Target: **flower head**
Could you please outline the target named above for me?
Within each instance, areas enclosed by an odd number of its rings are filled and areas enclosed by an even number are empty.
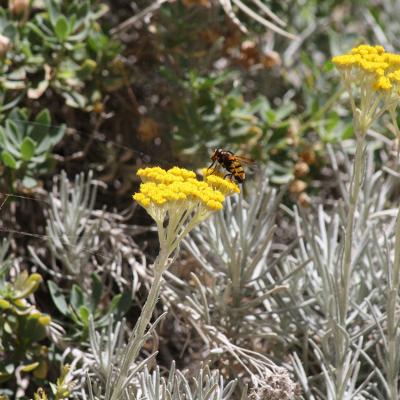
[[[205,175],[204,181],[197,180],[195,172],[176,167],[166,170],[159,167],[138,169],[137,175],[143,180],[139,191],[133,195],[133,199],[143,206],[157,224],[160,242],[161,246],[167,248],[169,253],[173,251],[185,235],[198,224],[216,211],[221,210],[226,196],[239,192],[237,185],[216,175]]]
[[[345,85],[349,93],[354,115],[363,133],[368,127],[387,110],[392,113],[400,101],[400,55],[387,52],[382,46],[372,46],[363,44],[352,49],[349,53],[333,57],[332,61],[340,72]],[[359,102],[357,103],[353,92],[355,89],[359,95]]]

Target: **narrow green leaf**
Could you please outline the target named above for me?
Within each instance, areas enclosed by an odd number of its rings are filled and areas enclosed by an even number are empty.
[[[17,169],[17,163],[13,156],[7,151],[4,150],[1,154],[2,159],[4,164],[8,167],[12,169]]]
[[[81,305],[83,306],[80,306],[78,312],[81,320],[84,326],[88,326],[89,322],[89,317],[90,313],[88,309],[85,305]]]
[[[347,140],[353,137],[354,135],[353,125],[352,124],[348,124],[345,128],[342,133],[341,139],[343,140]]]
[[[69,32],[73,32],[75,27],[76,19],[76,15],[74,14],[70,17],[69,24],[69,28],[68,26]]]
[[[53,301],[58,310],[64,315],[68,315],[68,306],[66,302],[66,300],[60,289],[55,282],[51,281],[48,281],[48,287]]]
[[[129,292],[126,291],[121,294],[114,296],[112,300],[108,310],[107,309],[107,314],[111,314],[111,313],[115,314],[118,318],[122,318],[122,317],[127,311],[130,307],[132,303],[132,301],[131,296]]]
[[[69,29],[69,25],[67,20],[65,16],[62,15],[58,17],[56,24],[54,28],[57,38],[62,42],[64,42],[68,37],[70,32]]]
[[[91,303],[92,310],[93,314],[100,302],[102,293],[103,285],[100,278],[98,274],[94,273],[90,276],[92,277],[91,288],[92,289],[91,302]]]
[[[59,12],[55,3],[53,0],[45,0],[46,9],[48,13],[50,20],[51,24],[54,26],[55,26]]]
[[[81,288],[75,284],[74,284],[71,290],[71,292],[70,303],[75,310],[78,310],[80,306],[84,305],[84,296]]]
[[[21,93],[14,98],[13,99],[13,100],[8,103],[5,103],[0,106],[0,112],[3,113],[5,112],[3,111],[7,111],[13,108],[18,104],[21,99],[25,97],[26,93],[26,91],[21,91]]]
[[[16,116],[14,121],[10,119],[7,119],[5,125],[6,130],[6,134],[11,141],[13,141],[14,144],[19,143],[23,140],[24,132],[24,128],[25,127],[21,126],[23,122],[18,122],[18,121],[23,118],[19,118],[19,116]]]
[[[30,372],[32,371],[39,366],[39,362],[33,362],[33,363],[25,365],[20,366],[21,371],[26,372]]]
[[[123,294],[116,294],[112,299],[109,307],[107,311],[108,314],[112,313],[117,307],[121,299],[122,295]]]
[[[127,311],[128,311],[132,304],[132,298],[130,292],[126,291],[124,291],[117,305],[115,313],[117,319],[122,319],[122,318]]]
[[[33,156],[35,152],[36,146],[36,142],[29,137],[25,137],[21,144],[20,148],[22,159],[25,161],[29,161]]]
[[[1,125],[0,127],[0,147],[3,148],[6,146],[7,141],[5,131],[3,127]]]
[[[32,124],[33,128],[30,134],[31,138],[38,143],[38,154],[44,150],[48,150],[47,148],[43,149],[41,145],[44,138],[49,135],[49,131],[51,127],[51,117],[48,109],[44,109],[36,116],[35,121],[36,124]],[[40,152],[39,150],[40,147]]]
[[[46,125],[50,125],[51,123],[51,118],[49,110],[47,108],[42,110],[36,115],[35,120],[35,122]]]

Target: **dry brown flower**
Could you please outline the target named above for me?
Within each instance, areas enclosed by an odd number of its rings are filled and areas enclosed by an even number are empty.
[[[302,180],[298,179],[294,179],[296,180],[292,181],[289,187],[289,189],[290,193],[297,194],[298,194],[305,191],[304,190],[307,188],[307,183]]]
[[[310,170],[309,165],[304,161],[299,161],[295,164],[294,169],[294,175],[297,179],[298,178],[302,177],[308,174]]]

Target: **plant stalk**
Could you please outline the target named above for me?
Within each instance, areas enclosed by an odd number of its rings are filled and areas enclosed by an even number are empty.
[[[386,371],[389,390],[388,397],[391,400],[396,400],[399,398],[398,387],[399,361],[399,351],[398,347],[399,339],[398,330],[399,320],[396,316],[396,310],[398,303],[398,297],[400,274],[400,208],[399,208],[396,220],[395,233],[395,252],[394,261],[390,275],[389,290],[387,300],[387,371]]]
[[[121,397],[124,389],[124,384],[129,375],[130,368],[135,362],[143,344],[143,339],[147,327],[150,322],[153,312],[157,302],[162,282],[162,275],[166,268],[168,259],[170,253],[165,249],[161,249],[160,253],[155,262],[154,267],[154,279],[149,292],[147,299],[127,345],[121,369],[114,385],[114,389],[110,400],[119,400]]]
[[[353,242],[354,220],[357,207],[358,199],[362,183],[364,163],[365,137],[366,132],[360,130],[356,135],[356,147],[355,158],[352,177],[350,187],[350,192],[348,216],[345,232],[345,238],[344,249],[341,273],[341,279],[340,283],[341,287],[341,295],[339,311],[339,321],[343,328],[345,326],[348,309],[350,284],[351,278],[352,250]]]
[[[345,229],[344,248],[341,269],[341,274],[339,286],[339,296],[338,303],[339,309],[337,325],[335,328],[336,349],[337,353],[335,359],[336,391],[337,400],[345,398],[347,374],[345,370],[345,360],[349,350],[349,343],[346,337],[346,320],[348,312],[349,302],[349,296],[352,268],[352,256],[353,238],[355,214],[357,210],[358,199],[362,183],[364,163],[364,156],[366,128],[364,124],[360,124],[358,119],[355,120],[356,141],[356,149],[350,188],[349,206],[348,210],[347,221]]]

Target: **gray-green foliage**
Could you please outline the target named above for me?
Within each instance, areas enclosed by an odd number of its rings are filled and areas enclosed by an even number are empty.
[[[195,375],[190,376],[176,369],[173,363],[170,368],[169,373],[165,378],[161,377],[159,367],[151,374],[146,367],[140,374],[139,380],[140,386],[134,399],[158,400],[177,399],[186,398],[196,400],[226,400],[232,398],[236,385],[236,381],[231,381],[225,382],[223,378],[218,370],[210,370],[207,366],[201,367]]]
[[[250,385],[249,397],[277,394],[282,398],[294,398],[297,392],[295,381],[300,382],[306,399],[336,399],[340,389],[346,398],[389,398],[391,377],[397,376],[396,358],[391,362],[391,350],[398,339],[397,327],[388,337],[387,316],[393,309],[388,290],[393,262],[397,210],[391,206],[397,175],[392,171],[375,170],[372,153],[368,151],[364,178],[354,225],[353,260],[350,288],[349,314],[344,325],[340,322],[338,310],[342,300],[338,294],[338,267],[343,249],[343,227],[346,222],[348,199],[348,184],[345,180],[352,168],[345,151],[329,150],[341,197],[330,207],[317,206],[309,210],[291,209],[281,205],[281,196],[262,179],[253,185],[249,180],[242,195],[227,200],[225,210],[195,230],[185,242],[185,247],[194,257],[199,266],[192,271],[189,282],[168,270],[161,295],[165,303],[184,324],[184,331],[194,337],[187,346],[200,351],[199,361],[209,362],[211,370],[203,369],[205,389],[220,399],[223,389],[215,384],[216,369],[224,365],[232,376]],[[91,323],[85,310],[91,346],[84,356],[83,371],[87,371],[89,378],[81,387],[82,396],[91,399],[111,399],[116,388],[114,384],[121,373],[128,336],[125,324],[111,324],[100,333],[101,324]],[[81,230],[90,229],[91,223],[82,223],[92,219],[101,225],[101,213],[94,214],[93,178],[80,176],[73,187],[64,177],[54,196],[50,222],[59,227],[70,222],[51,241],[62,244],[67,236],[62,232],[82,224]],[[191,373],[171,370],[169,378],[163,378],[157,370],[151,372],[156,353],[148,353],[147,358],[140,357],[123,373],[122,390],[126,399],[149,398],[164,396],[173,398],[194,388],[190,383]],[[339,386],[335,363],[344,342],[348,349],[343,362],[343,378]],[[157,326],[157,322],[138,343],[141,347]],[[69,252],[69,245],[57,249],[58,261],[62,260],[63,251]],[[81,260],[76,256],[69,261],[76,266]],[[60,272],[69,270],[61,262]],[[78,220],[72,217],[77,213],[84,216]],[[228,382],[227,391],[234,387]],[[101,268],[96,273],[105,274]],[[284,237],[286,244],[279,243]]]
[[[51,127],[51,118],[48,109],[42,110],[30,124],[27,110],[15,108],[11,111],[4,123],[4,126],[0,126],[0,143],[1,159],[3,163],[8,169],[10,173],[10,185],[16,185],[18,178],[24,187],[32,187],[37,185],[37,178],[42,174],[52,171],[53,160],[52,151],[55,145],[59,143],[63,137],[65,132],[65,126]]]
[[[343,227],[346,223],[348,202],[348,183],[346,179],[353,166],[344,151],[329,152],[341,196],[329,206],[318,205],[308,210],[282,206],[281,196],[263,180],[247,183],[243,194],[228,200],[224,211],[196,229],[184,244],[197,263],[186,280],[169,270],[165,275],[166,281],[162,287],[161,296],[172,319],[176,316],[182,325],[180,332],[192,338],[185,345],[183,354],[198,352],[199,358],[189,371],[197,368],[203,376],[203,384],[199,384],[200,375],[194,380],[193,372],[178,372],[172,367],[168,376],[163,376],[156,367],[156,351],[144,352],[127,367],[123,362],[129,341],[136,340],[135,347],[141,347],[157,330],[163,315],[149,329],[143,337],[134,339],[123,322],[111,323],[103,330],[93,322],[89,323],[90,348],[83,353],[82,376],[88,377],[80,387],[80,397],[91,399],[112,399],[120,392],[125,399],[179,398],[185,394],[191,398],[227,398],[234,385],[233,381],[223,386],[216,377],[223,371],[238,380],[232,395],[236,398],[245,384],[249,384],[248,398],[253,399],[263,398],[294,399],[298,394],[297,380],[302,387],[305,399],[390,399],[392,382],[398,375],[398,320],[395,295],[394,264],[396,219],[397,211],[392,202],[398,176],[394,170],[375,170],[372,150],[367,151],[363,183],[355,216],[352,270],[349,286],[349,312],[345,323],[341,322],[338,311],[342,300],[338,293],[339,268],[344,242]],[[344,342],[347,350],[342,362],[342,376],[335,367]],[[201,362],[208,363],[209,368],[200,368]],[[177,338],[177,345],[184,342],[184,338]]]
[[[95,272],[101,277],[102,283],[110,275],[122,292],[127,285],[131,284],[132,293],[136,291],[140,285],[139,274],[146,278],[146,260],[135,242],[126,232],[130,227],[125,224],[125,212],[119,215],[96,208],[98,182],[93,179],[93,173],[75,175],[74,181],[69,180],[66,173],[62,172],[54,181],[53,190],[47,195],[46,220],[46,234],[45,249],[31,246],[29,250],[36,264],[53,276],[56,281],[67,280],[78,283],[83,288],[90,287],[91,283],[90,275]],[[42,261],[41,254],[47,250],[50,254],[51,265],[47,265]],[[147,231],[147,227],[135,227],[137,234]]]
[[[87,267],[96,247],[102,217],[96,219],[93,215],[97,189],[90,172],[86,178],[84,174],[76,175],[74,186],[69,181],[64,171],[59,178],[59,184],[54,187],[54,192],[49,194],[50,207],[48,212],[46,232],[48,237],[47,245],[51,255],[52,263],[51,274],[57,276],[63,273],[65,278],[83,281],[91,272]],[[36,262],[44,269],[48,269],[40,260],[34,249],[29,248]]]
[[[189,239],[185,241],[185,246],[202,267],[198,272],[191,274],[191,285],[171,274],[167,274],[169,284],[165,289],[163,294],[168,302],[197,333],[205,348],[203,357],[214,362],[225,363],[231,374],[252,382],[255,387],[267,387],[264,394],[274,392],[265,385],[269,379],[276,380],[281,386],[277,391],[282,398],[293,398],[296,388],[285,369],[277,366],[271,357],[261,351],[256,351],[255,343],[264,341],[277,344],[287,339],[279,329],[273,314],[280,304],[273,296],[282,302],[288,298],[286,281],[290,279],[290,272],[286,275],[280,273],[277,267],[286,256],[291,247],[284,250],[274,248],[273,239],[276,230],[275,219],[281,197],[275,190],[269,187],[267,181],[259,180],[257,185],[249,187],[246,194],[233,199],[227,198],[224,213],[220,213],[195,230]]]
[[[153,372],[149,372],[149,368],[154,364],[155,352],[148,357],[135,365],[132,365],[126,379],[123,384],[124,389],[121,398],[127,400],[156,400],[179,399],[186,398],[194,400],[227,400],[231,398],[236,387],[236,381],[225,381],[218,370],[211,370],[206,366],[201,367],[194,376],[184,371],[177,370],[173,362],[166,377],[162,377],[158,366]],[[91,400],[110,400],[119,389],[115,385],[121,370],[125,347],[126,326],[124,322],[118,324],[112,330],[112,324],[101,332],[95,332],[93,322],[90,324],[90,352],[86,354],[85,359],[87,374],[87,379],[81,390],[80,397]],[[149,337],[155,325],[152,326],[141,342]]]
[[[291,240],[284,246],[273,242],[274,222],[279,202],[268,187],[260,185],[257,190],[248,185],[245,202],[242,198],[228,202],[224,213],[197,229],[185,244],[200,266],[192,275],[190,284],[170,274],[163,294],[168,302],[199,335],[204,346],[204,358],[216,361],[225,357],[239,363],[250,376],[262,383],[260,360],[270,369],[277,360],[296,375],[306,398],[331,400],[339,398],[376,399],[393,398],[393,382],[398,375],[398,342],[399,338],[396,293],[397,286],[394,257],[397,208],[392,199],[398,175],[395,171],[375,169],[372,145],[367,154],[361,193],[355,215],[352,247],[353,255],[349,287],[349,312],[344,324],[341,320],[339,312],[343,299],[338,289],[341,258],[343,254],[344,238],[343,228],[346,224],[349,198],[347,177],[353,168],[345,151],[330,151],[331,160],[341,197],[330,207],[318,205],[310,210],[282,207],[287,215],[280,215],[279,222]],[[251,352],[252,340],[257,338],[264,339],[267,347],[273,345],[273,355],[266,350]],[[292,362],[282,362],[291,352]],[[260,359],[260,352],[271,359]]]
[[[395,175],[375,170],[371,151],[369,155],[355,219],[352,244],[353,250],[352,272],[349,284],[349,312],[344,324],[340,321],[339,310],[342,300],[338,288],[339,265],[343,250],[344,241],[343,228],[347,220],[348,194],[336,161],[343,158],[349,170],[351,166],[342,151],[331,155],[342,197],[331,210],[319,205],[313,214],[294,210],[292,215],[299,240],[299,246],[287,262],[281,264],[284,271],[293,265],[307,264],[291,283],[291,291],[296,304],[312,303],[301,312],[294,307],[293,319],[301,321],[295,338],[304,337],[303,349],[293,356],[295,370],[308,398],[334,399],[341,398],[363,399],[368,398],[380,399],[391,398],[386,374],[399,373],[395,371],[385,371],[388,365],[387,316],[390,309],[388,305],[388,280],[393,263],[396,209],[390,208],[390,199],[394,189]],[[341,363],[341,376],[334,367],[343,351],[342,345],[347,347]],[[322,373],[313,375],[314,365],[318,366]]]

